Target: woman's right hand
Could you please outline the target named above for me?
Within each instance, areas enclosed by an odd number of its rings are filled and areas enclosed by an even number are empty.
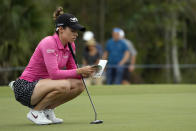
[[[84,67],[78,68],[77,70],[77,74],[79,74],[83,76],[85,78],[87,78],[93,75],[97,70],[98,69],[91,67],[93,66],[86,66]]]

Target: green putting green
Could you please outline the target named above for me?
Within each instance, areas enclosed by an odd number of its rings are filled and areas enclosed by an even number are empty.
[[[82,95],[81,95],[75,99],[59,107],[55,110],[56,116],[64,119],[64,124],[39,126],[34,124],[27,119],[26,115],[29,109],[16,102],[14,96],[13,92],[7,87],[0,87],[0,131],[54,131],[52,130],[59,131],[130,131],[196,131],[196,85],[148,85],[112,86],[94,86],[88,87],[94,103],[98,113],[98,119],[105,120],[103,124],[94,125],[88,124],[94,120],[94,114],[87,95],[85,91]]]

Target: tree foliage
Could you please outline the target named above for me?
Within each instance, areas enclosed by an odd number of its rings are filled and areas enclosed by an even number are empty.
[[[117,0],[74,0],[70,1],[56,0],[57,1],[49,0],[1,0],[0,3],[0,57],[0,67],[7,67],[26,66],[36,46],[42,38],[48,35],[52,35],[54,32],[54,24],[52,18],[52,14],[57,6],[63,6],[66,12],[72,13],[77,16],[81,24],[85,25],[88,30],[92,30],[95,34],[95,38],[99,41],[102,41],[102,46],[104,47],[105,41],[111,37],[111,30],[115,27],[119,27],[125,30],[126,36],[129,39],[133,42],[138,51],[137,64],[172,64],[172,51],[173,41],[175,38],[178,54],[177,58],[180,64],[194,64],[196,61],[196,47],[194,43],[196,42],[195,38],[196,32],[196,17],[195,13],[196,9],[196,2],[193,0],[177,0],[174,2],[170,2],[173,0],[125,0],[121,1]],[[172,82],[174,81],[172,73],[172,69],[167,71],[164,69],[137,69],[133,77],[138,82],[156,83],[161,82]],[[1,72],[1,78],[0,83],[7,83],[10,79],[14,79],[22,72],[15,72],[11,74],[8,72]],[[182,82],[194,82],[195,80],[193,76],[190,80],[189,76],[194,75],[192,70],[181,70],[182,74]],[[83,44],[81,37],[76,41],[77,47],[78,59],[81,60]],[[176,37],[172,38],[171,31],[173,24],[172,13],[176,12],[176,19],[177,23],[176,28]],[[104,42],[101,37],[104,26]],[[171,80],[166,79],[171,77]],[[101,26],[100,24],[105,24]]]

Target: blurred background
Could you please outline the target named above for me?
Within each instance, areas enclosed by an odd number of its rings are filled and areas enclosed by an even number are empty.
[[[68,12],[76,16],[81,24],[94,33],[94,37],[104,49],[106,42],[111,36],[112,28],[118,27],[124,30],[126,35],[126,38],[132,41],[137,51],[137,58],[134,71],[131,75],[131,83],[135,84],[144,83],[196,83],[196,17],[196,0],[122,0],[124,1],[116,0],[54,0],[1,0],[0,3],[0,79],[0,85],[5,85],[20,76],[40,40],[46,36],[54,34],[55,28],[53,18],[53,13],[58,6],[62,6],[65,12]],[[84,49],[84,44],[83,35],[81,32],[76,42],[77,52],[77,57],[80,64],[82,64],[82,56]]]

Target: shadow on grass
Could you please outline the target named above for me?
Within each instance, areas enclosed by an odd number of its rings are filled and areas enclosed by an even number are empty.
[[[44,127],[42,128],[49,127],[58,127],[60,128],[65,126],[68,127],[66,126],[71,126],[76,125],[74,126],[78,125],[77,126],[87,125],[90,123],[88,122],[83,122],[79,121],[81,122],[66,122],[59,124],[42,125],[37,125],[33,123],[12,123],[8,124],[0,125],[0,129],[11,129],[9,130],[16,129],[21,129],[25,128],[30,129],[36,128],[40,128]]]

